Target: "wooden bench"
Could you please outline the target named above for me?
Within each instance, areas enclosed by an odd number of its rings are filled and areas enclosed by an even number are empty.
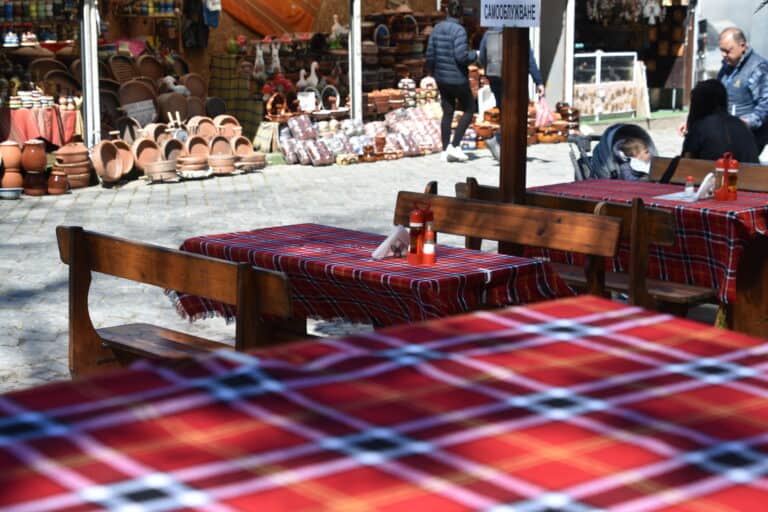
[[[223,348],[234,348],[230,345],[144,323],[136,323],[95,329],[89,315],[88,300],[92,272],[97,272],[207,298],[236,306],[238,314],[234,349],[239,350],[251,349],[271,341],[271,333],[265,327],[260,315],[265,314],[284,319],[290,317],[292,309],[287,278],[281,273],[217,259],[87,231],[80,227],[59,226],[56,230],[61,261],[69,265],[69,363],[72,376],[91,373],[100,369],[128,363],[136,358],[173,359],[193,356]]]
[[[628,294],[630,303],[671,312],[680,315],[685,315],[689,306],[702,303],[715,301],[717,294],[715,289],[647,278],[649,245],[670,247],[675,243],[675,221],[672,212],[656,208],[646,208],[641,198],[635,198],[631,205],[608,203],[596,210],[600,202],[591,200],[556,196],[528,191],[525,197],[526,205],[578,212],[594,211],[599,214],[622,219],[620,239],[629,242],[630,259],[627,273],[607,272],[605,278],[606,290]],[[469,177],[465,183],[456,183],[456,196],[496,202],[500,196],[498,187],[480,185],[475,178]],[[576,288],[585,288],[586,283],[578,266],[553,262],[553,266],[568,284]],[[479,248],[480,240],[467,239],[466,247]]]
[[[587,263],[583,271],[587,292],[602,296],[605,292],[604,274],[605,258],[616,256],[621,221],[617,219],[586,214],[495,202],[482,201],[411,192],[399,191],[394,216],[394,224],[408,225],[409,213],[415,203],[429,203],[434,216],[433,225],[436,232],[469,237],[475,237],[528,246],[533,246],[559,250],[568,250],[587,255]]]
[[[699,185],[707,174],[714,171],[715,161],[681,158],[669,182],[675,184],[684,184],[687,176],[692,176],[695,184]],[[738,189],[757,192],[768,192],[768,166],[740,162],[739,168]],[[652,157],[649,180],[655,182],[660,180],[673,159],[666,157]]]

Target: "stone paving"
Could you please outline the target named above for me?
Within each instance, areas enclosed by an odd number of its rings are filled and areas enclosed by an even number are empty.
[[[316,168],[301,166],[271,166],[259,173],[172,184],[149,185],[141,180],[116,188],[89,187],[63,196],[27,197],[17,201],[0,201],[0,393],[69,377],[67,359],[67,266],[60,262],[54,232],[56,225],[80,225],[88,229],[176,248],[186,237],[303,222],[312,222],[386,234],[391,228],[393,206],[398,189],[421,191],[428,180],[437,179],[441,193],[453,196],[453,184],[473,175],[482,183],[498,183],[499,167],[486,150],[478,150],[467,163],[441,164],[437,155],[370,164]],[[95,326],[142,321],[188,331],[214,339],[233,339],[235,328],[219,319],[200,320],[192,325],[179,317],[160,289],[97,274],[92,284],[90,307]],[[528,185],[540,185],[568,181],[574,177],[567,144],[531,146],[528,151]],[[671,127],[649,130],[662,155],[676,154],[682,142]],[[368,327],[328,322],[311,322],[310,329],[320,333],[338,333]],[[441,243],[461,243],[443,236]]]

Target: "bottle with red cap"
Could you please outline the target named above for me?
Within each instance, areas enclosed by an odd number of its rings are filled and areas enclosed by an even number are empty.
[[[421,264],[424,240],[424,210],[415,205],[409,215],[409,227],[410,237],[407,258],[407,263],[417,265]]]
[[[422,265],[434,265],[436,261],[436,252],[435,231],[434,233],[432,222],[426,222],[425,225],[424,241],[422,259]]]

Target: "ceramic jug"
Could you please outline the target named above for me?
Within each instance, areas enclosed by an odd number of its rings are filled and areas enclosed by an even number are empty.
[[[47,165],[47,160],[45,142],[39,139],[32,139],[24,143],[21,155],[22,168],[28,172],[38,173],[42,173],[45,169]]]
[[[13,169],[18,170],[21,166],[21,150],[18,143],[11,141],[7,141],[0,143],[0,155],[2,159],[3,166],[7,169]]]

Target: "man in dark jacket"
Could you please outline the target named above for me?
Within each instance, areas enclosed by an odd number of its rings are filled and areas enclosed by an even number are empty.
[[[735,27],[726,28],[721,34],[719,41],[721,53],[723,57],[723,64],[717,77],[727,89],[728,97],[728,112],[742,119],[753,132],[760,153],[768,141],[768,61],[756,53],[748,45],[743,31]]]
[[[466,31],[457,19],[463,14],[462,0],[450,0],[448,7],[448,17],[435,26],[430,36],[426,53],[426,68],[435,78],[441,97],[441,105],[443,112],[441,122],[441,134],[443,151],[441,161],[466,161],[467,157],[461,149],[461,141],[472,119],[475,101],[468,81],[468,65],[476,61],[476,51],[469,49]],[[457,99],[463,112],[451,142],[451,125]]]

